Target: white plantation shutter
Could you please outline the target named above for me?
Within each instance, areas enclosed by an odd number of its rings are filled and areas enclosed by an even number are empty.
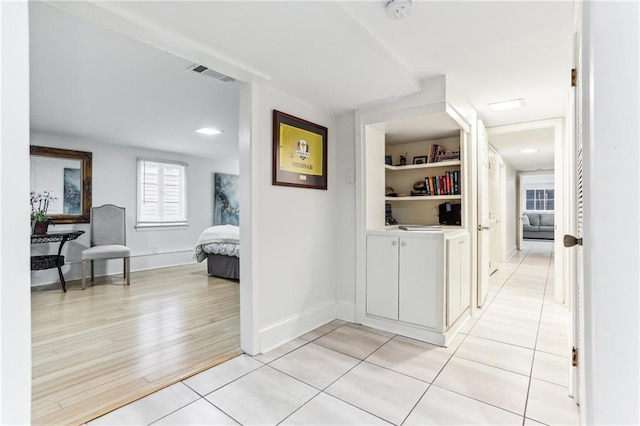
[[[167,162],[145,159],[138,159],[138,203],[137,224],[142,226],[149,225],[177,225],[186,224],[186,164]]]

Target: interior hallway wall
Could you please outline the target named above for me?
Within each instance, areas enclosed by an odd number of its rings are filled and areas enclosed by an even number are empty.
[[[520,221],[518,217],[517,200],[517,171],[507,163],[504,163],[505,175],[505,203],[506,209],[505,216],[502,220],[504,221],[505,239],[504,251],[502,254],[502,260],[505,260],[512,256],[517,250],[517,228],[519,225]]]
[[[341,177],[336,172],[336,122],[333,115],[288,95],[257,83],[253,88],[253,129],[251,153],[253,163],[252,172],[252,227],[253,239],[252,284],[257,296],[254,303],[259,311],[257,320],[260,336],[260,348],[263,352],[301,335],[336,317],[336,255],[335,251],[336,219],[336,183]],[[272,129],[274,109],[328,128],[328,189],[324,190],[272,185]]]

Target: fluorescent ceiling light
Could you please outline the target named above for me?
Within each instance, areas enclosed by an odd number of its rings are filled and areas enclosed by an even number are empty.
[[[534,153],[539,151],[539,149],[533,148],[528,148],[526,149],[522,149],[519,151],[523,154],[529,154]]]
[[[499,111],[518,108],[524,106],[524,100],[520,98],[521,99],[517,99],[506,101],[493,103],[489,104],[489,107],[494,111]]]
[[[203,127],[196,130],[195,131],[195,132],[206,135],[215,135],[221,133],[221,131],[216,129],[212,128]]]

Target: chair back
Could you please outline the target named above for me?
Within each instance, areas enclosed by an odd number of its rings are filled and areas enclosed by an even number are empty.
[[[124,207],[119,207],[112,204],[105,204],[91,209],[91,246],[108,245],[126,245],[126,211]]]

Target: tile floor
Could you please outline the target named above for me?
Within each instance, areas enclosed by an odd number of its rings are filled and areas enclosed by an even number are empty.
[[[315,425],[472,425],[568,425],[579,424],[578,408],[568,396],[569,365],[567,335],[569,320],[567,309],[553,301],[553,263],[551,242],[530,243],[492,276],[487,304],[478,318],[472,318],[447,349],[389,333],[337,320],[333,321],[270,352],[254,357],[243,355],[130,404],[93,421],[90,425],[107,424]]]

